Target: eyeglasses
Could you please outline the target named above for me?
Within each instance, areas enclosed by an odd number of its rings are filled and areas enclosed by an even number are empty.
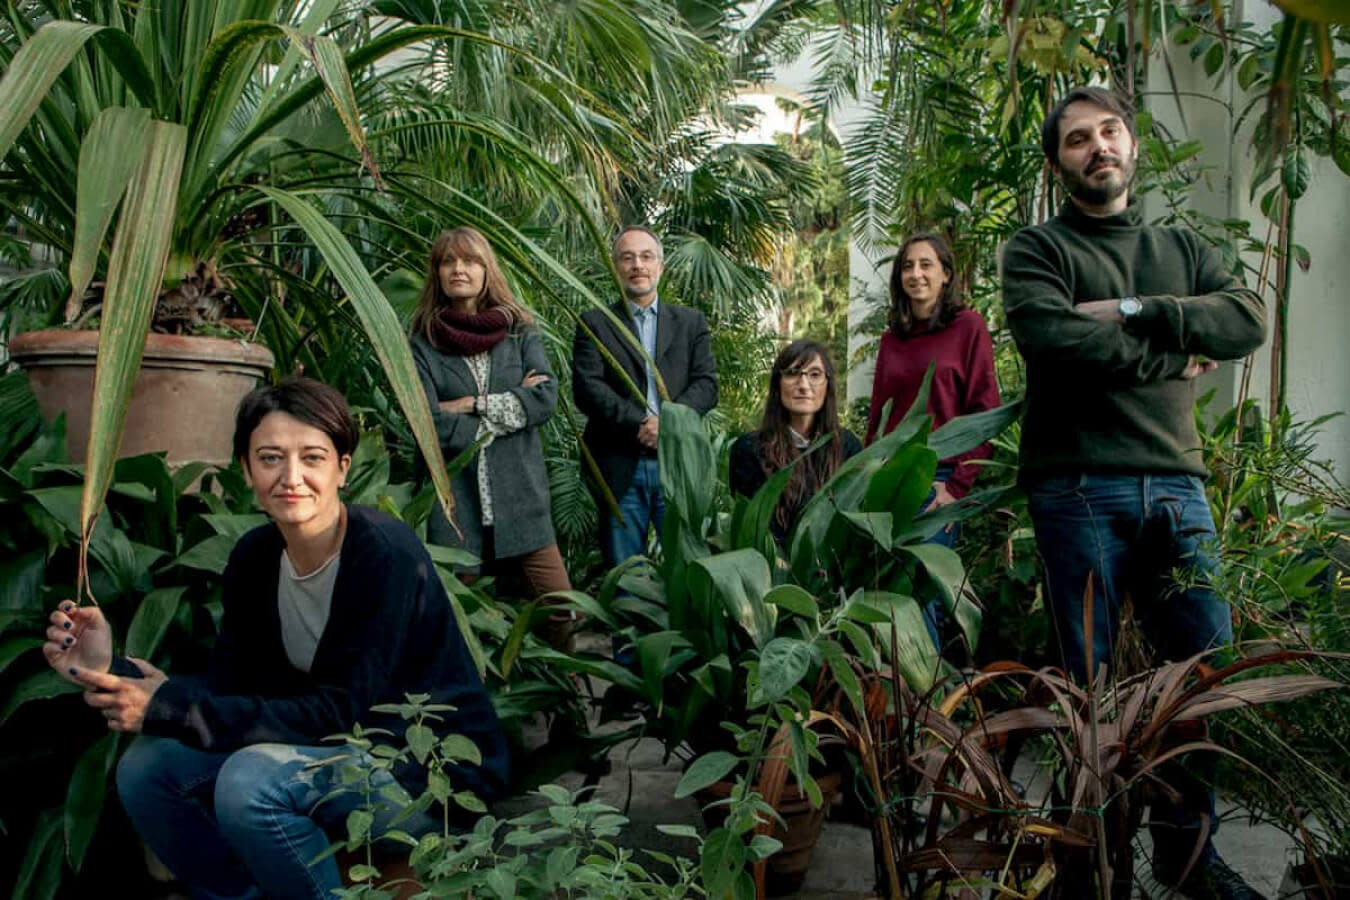
[[[619,254],[617,258],[619,263],[626,266],[633,265],[636,261],[648,266],[658,261],[660,257],[655,252],[649,251],[644,251],[638,254],[631,252],[626,252]]]
[[[827,375],[825,371],[819,368],[805,369],[796,368],[783,371],[781,376],[783,380],[797,380],[804,379],[809,386],[817,387],[827,382]]]

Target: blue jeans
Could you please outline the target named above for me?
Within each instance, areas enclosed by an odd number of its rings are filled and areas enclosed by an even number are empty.
[[[339,764],[314,766],[314,762],[350,752],[347,747],[256,744],[228,754],[199,751],[172,739],[139,736],[118,764],[116,781],[123,806],[139,834],[160,859],[201,900],[224,898],[329,898],[342,884],[336,860],[331,856],[311,866],[311,861],[331,845],[329,834],[345,838],[347,814],[366,804],[362,792],[348,791],[329,797],[340,785]],[[438,823],[426,814],[401,822],[399,828],[415,835],[437,829]],[[375,795],[375,834],[382,834],[397,811]],[[372,780],[376,791],[394,781],[387,773],[376,773]]]
[[[632,483],[622,497],[616,498],[623,517],[622,523],[606,510],[602,510],[601,533],[602,552],[606,566],[611,568],[634,556],[646,553],[648,530],[654,525],[659,536],[664,518],[665,504],[661,488],[659,464],[655,456],[643,456],[638,459]]]
[[[1087,676],[1083,611],[1089,577],[1093,590],[1092,669],[1112,666],[1124,595],[1130,596],[1146,637],[1160,660],[1179,660],[1232,642],[1230,605],[1210,586],[1218,568],[1217,535],[1200,478],[1183,474],[1118,475],[1084,474],[1047,477],[1027,487],[1028,502],[1038,547],[1044,563],[1052,624],[1066,668],[1081,684]],[[1186,796],[1185,809],[1155,803],[1150,825],[1196,828],[1200,809],[1207,805],[1214,826],[1213,792],[1173,769],[1163,774]]]

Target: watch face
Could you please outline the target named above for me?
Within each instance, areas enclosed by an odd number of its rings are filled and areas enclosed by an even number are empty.
[[[1141,311],[1142,305],[1138,299],[1131,297],[1120,300],[1120,313],[1124,316],[1131,316],[1136,315]]]

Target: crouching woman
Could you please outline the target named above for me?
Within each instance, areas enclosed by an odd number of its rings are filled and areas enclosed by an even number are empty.
[[[223,576],[223,617],[205,678],[169,676],[148,663],[113,655],[113,636],[100,609],[63,602],[51,616],[43,653],[56,671],[86,688],[85,701],[104,716],[113,731],[140,733],[117,767],[118,792],[131,820],[149,847],[197,897],[327,898],[342,883],[333,857],[311,864],[345,827],[346,815],[366,802],[356,791],[329,796],[341,783],[333,757],[350,751],[323,739],[361,724],[402,734],[406,726],[395,717],[370,712],[374,705],[402,701],[409,692],[455,708],[432,727],[471,738],[481,751],[482,764],[449,771],[452,784],[490,801],[506,790],[508,758],[504,737],[427,550],[408,526],[375,510],[345,505],[339,497],[359,434],[341,393],[310,379],[292,378],[250,393],[238,410],[233,448],[259,504],[272,521],[245,534],[234,548]],[[411,763],[394,769],[389,791],[417,796],[426,788],[425,772]],[[440,827],[435,810],[397,826],[414,834]],[[378,810],[376,832],[398,810]]]

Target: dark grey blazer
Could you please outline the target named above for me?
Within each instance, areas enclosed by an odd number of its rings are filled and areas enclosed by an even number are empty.
[[[528,425],[520,431],[493,439],[486,449],[494,514],[494,541],[496,558],[514,557],[556,543],[551,517],[549,485],[538,428],[555,413],[558,385],[536,328],[515,328],[489,352],[491,363],[488,393],[512,393],[521,401]],[[476,384],[463,357],[438,352],[421,334],[411,338],[412,351],[447,463],[473,444],[480,420],[476,415],[442,412],[436,403],[476,394]],[[437,504],[427,527],[431,543],[461,547],[481,556],[483,540],[482,512],[478,489],[478,456],[452,477],[456,522],[464,535],[461,541]],[[551,377],[531,389],[520,386],[526,372],[532,370]]]
[[[646,414],[645,398],[640,400],[591,339],[585,329],[579,326],[575,334],[572,359],[573,392],[576,405],[588,418],[584,439],[615,499],[621,498],[632,482],[637,460],[649,452],[637,441],[637,431]],[[656,364],[672,401],[686,405],[704,415],[716,406],[718,395],[717,377],[708,324],[702,312],[661,299],[658,307]],[[591,309],[581,316],[582,322],[589,327],[645,397],[646,378],[643,353],[620,335],[614,323],[599,310]],[[636,325],[624,300],[609,307],[636,339]]]

